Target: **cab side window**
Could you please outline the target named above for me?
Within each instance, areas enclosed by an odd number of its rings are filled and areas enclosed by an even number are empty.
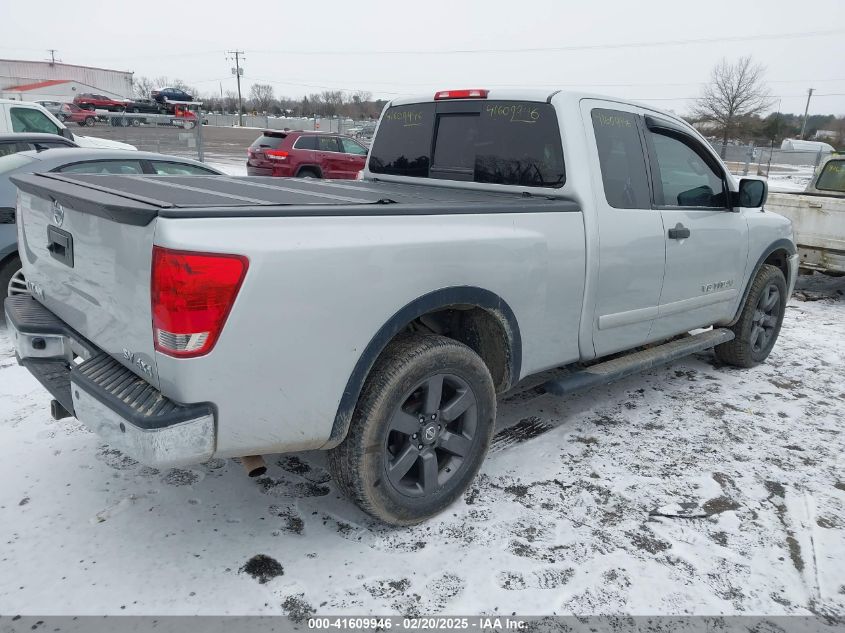
[[[339,152],[339,148],[338,141],[336,137],[323,136],[318,137],[318,150],[321,151],[335,152]]]
[[[60,130],[51,120],[40,111],[33,108],[19,107],[11,107],[10,112],[13,133],[40,133],[59,134]]]
[[[348,138],[340,137],[339,139],[344,153],[365,156],[367,152],[366,148],[354,141]]]
[[[722,172],[709,160],[705,160],[702,149],[696,150],[694,141],[683,136],[665,133],[651,130],[650,135],[656,164],[655,185],[655,200],[657,205],[679,207],[725,208],[727,204],[727,190]]]
[[[609,205],[615,208],[630,209],[647,209],[651,208],[644,152],[635,114],[627,112],[597,108],[592,110],[591,115],[595,134],[605,196]]]

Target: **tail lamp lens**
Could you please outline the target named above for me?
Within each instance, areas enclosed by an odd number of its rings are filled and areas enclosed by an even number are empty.
[[[277,150],[266,150],[265,154],[269,159],[276,160],[285,160],[289,155],[287,151]]]
[[[206,354],[212,350],[220,334],[246,274],[249,263],[247,258],[240,255],[205,253],[171,250],[155,246],[153,250],[152,266],[151,299],[155,347],[157,351],[176,357],[194,357]]]

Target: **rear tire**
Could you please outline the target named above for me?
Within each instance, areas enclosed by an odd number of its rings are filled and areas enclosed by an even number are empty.
[[[716,346],[714,350],[717,359],[724,363],[738,367],[749,368],[765,361],[774,346],[780,331],[788,298],[786,282],[782,271],[777,267],[767,264],[762,266],[753,281],[739,318],[730,328],[735,334],[735,338],[731,341]]]
[[[347,436],[341,444],[329,452],[329,465],[337,486],[367,513],[389,524],[403,526],[416,524],[441,512],[463,494],[476,474],[487,452],[494,429],[496,402],[492,378],[482,359],[466,345],[445,337],[432,335],[408,335],[391,343],[376,362],[365,383],[355,409]]]
[[[320,174],[316,170],[309,168],[304,168],[299,171],[296,175],[297,178],[304,178],[308,177],[313,178],[317,178],[317,179],[321,178]]]
[[[19,257],[16,254],[0,266],[0,297],[3,297],[24,294],[29,294],[22,271],[22,265]]]

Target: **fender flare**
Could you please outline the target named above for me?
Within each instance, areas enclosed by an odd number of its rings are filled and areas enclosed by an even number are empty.
[[[522,342],[517,320],[510,306],[497,294],[481,288],[469,286],[458,286],[439,289],[419,297],[406,305],[393,315],[378,331],[372,338],[360,356],[347,382],[336,413],[330,437],[321,449],[332,448],[342,442],[346,436],[354,410],[365,381],[377,359],[393,338],[415,319],[429,312],[461,305],[483,308],[503,318],[510,348],[509,369],[514,384],[519,380],[522,360]]]
[[[738,321],[754,279],[768,257],[777,250],[784,250],[791,256],[797,252],[797,248],[793,242],[785,238],[781,238],[770,244],[763,252],[757,261],[753,269],[751,274],[746,281],[742,297],[735,314],[727,326],[732,326]],[[787,285],[789,280],[787,277]]]

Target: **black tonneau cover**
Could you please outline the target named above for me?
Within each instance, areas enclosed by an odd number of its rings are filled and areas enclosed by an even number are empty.
[[[449,213],[578,212],[579,206],[572,201],[522,193],[504,193],[445,187],[376,181],[334,181],[264,177],[118,175],[72,175],[49,173],[14,176],[10,179],[23,191],[58,201],[80,211],[108,218],[125,224],[146,225],[157,216],[174,218],[252,216],[412,215],[436,215]]]

